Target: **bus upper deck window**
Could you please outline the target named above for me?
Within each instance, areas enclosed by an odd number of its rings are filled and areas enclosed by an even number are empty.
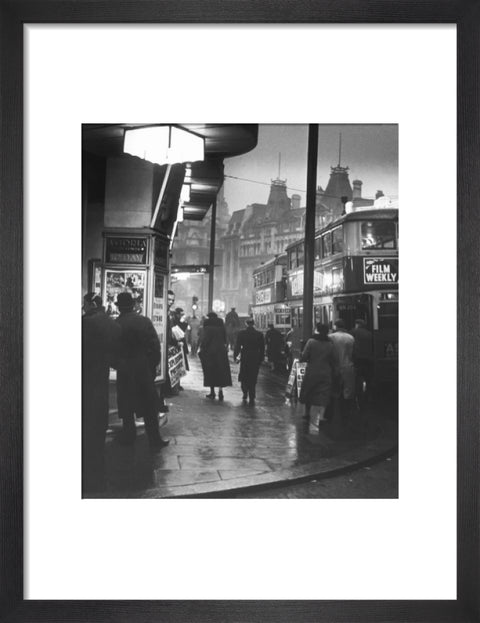
[[[343,232],[343,227],[338,227],[332,231],[332,254],[341,253],[344,251]]]
[[[363,250],[374,249],[396,249],[396,229],[394,221],[380,220],[374,220],[372,221],[365,221],[361,223],[361,232],[362,248]]]

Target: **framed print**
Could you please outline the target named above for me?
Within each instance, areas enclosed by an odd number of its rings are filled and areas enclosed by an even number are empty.
[[[479,7],[455,2],[421,4],[298,3],[289,2],[244,4],[241,0],[176,3],[112,2],[100,5],[76,0],[31,3],[0,1],[1,81],[1,293],[0,302],[2,403],[0,435],[1,621],[367,621],[466,622],[479,620],[478,458],[479,336],[478,208]],[[307,123],[356,121],[400,124],[400,177],[410,211],[401,225],[417,246],[428,237],[428,251],[407,245],[402,278],[413,284],[402,327],[410,350],[407,364],[426,379],[401,399],[409,420],[402,437],[412,451],[402,456],[403,467],[416,456],[415,471],[401,470],[401,503],[409,504],[407,512],[397,504],[347,506],[334,499],[320,507],[303,500],[293,504],[214,500],[79,500],[76,387],[80,371],[75,306],[81,307],[71,261],[81,244],[71,232],[79,227],[81,198],[80,124],[124,119],[149,120],[159,108],[170,123],[175,112],[186,122],[203,120],[266,123]],[[132,247],[127,238],[117,238],[99,275],[98,253],[91,253],[91,283],[111,295],[128,282],[141,301],[149,288],[159,335],[165,329],[168,253],[164,247],[145,251],[134,249],[135,262],[124,262]],[[382,254],[380,262],[357,267],[363,277],[398,274]],[[456,433],[456,477],[439,448],[455,449]],[[54,262],[59,267],[54,289],[41,276]],[[163,56],[152,55],[157,38],[172,42]],[[260,107],[266,93],[283,93],[274,106]],[[457,407],[456,431],[453,414],[455,375]],[[343,585],[339,578],[356,579],[356,587]],[[173,74],[189,79],[167,83]],[[168,92],[176,108],[161,99]],[[132,39],[130,27],[144,29]],[[455,184],[455,111],[457,152]],[[43,106],[33,104],[42,92]],[[158,374],[166,376],[166,360]],[[427,577],[436,566],[439,576]],[[147,59],[162,59],[152,67]],[[408,597],[400,597],[402,582]]]

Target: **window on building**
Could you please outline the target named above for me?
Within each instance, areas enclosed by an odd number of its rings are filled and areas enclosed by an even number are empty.
[[[321,259],[322,255],[322,241],[321,237],[315,239],[315,245],[314,249],[315,255],[315,259],[317,260]]]
[[[296,268],[296,249],[294,248],[288,250],[288,270],[292,270]]]
[[[328,232],[322,236],[322,246],[323,256],[324,258],[330,256],[332,253],[332,239],[331,232]]]
[[[396,226],[393,221],[379,220],[374,221],[365,221],[361,223],[361,235],[362,249],[396,249]]]
[[[304,245],[302,242],[297,248],[297,266],[300,267],[304,265]]]

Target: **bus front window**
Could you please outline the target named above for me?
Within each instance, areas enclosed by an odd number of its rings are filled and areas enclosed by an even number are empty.
[[[385,249],[396,249],[396,229],[394,221],[386,221],[378,220],[376,221],[365,221],[361,223],[361,232],[362,250]]]

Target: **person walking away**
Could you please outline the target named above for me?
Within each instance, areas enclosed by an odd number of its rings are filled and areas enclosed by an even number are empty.
[[[353,362],[353,357],[354,337],[346,331],[343,319],[339,318],[334,323],[335,331],[329,335],[329,339],[333,342],[338,360],[339,372],[339,387],[337,393],[337,397],[342,417],[348,420],[352,416],[355,393],[355,372]]]
[[[293,361],[293,336],[294,334],[293,329],[289,329],[285,337],[285,351],[287,371],[290,373],[292,367]]]
[[[354,338],[353,355],[353,361],[355,370],[356,388],[356,398],[361,408],[364,404],[371,401],[372,393],[373,365],[374,358],[373,347],[373,335],[366,327],[366,322],[362,319],[355,319],[355,327],[352,333]]]
[[[117,295],[117,304],[120,314],[116,321],[121,329],[118,357],[117,372],[117,394],[119,418],[123,420],[123,429],[119,441],[125,444],[133,444],[136,436],[135,418],[143,418],[150,447],[155,450],[168,445],[169,441],[162,439],[159,430],[158,414],[159,400],[154,381],[156,367],[160,361],[160,345],[158,336],[152,323],[147,317],[137,314],[134,310],[134,300],[130,293],[124,292]]]
[[[190,339],[190,353],[192,357],[196,357],[198,349],[199,336],[200,326],[200,319],[193,313],[192,318],[191,316],[189,320],[190,332],[189,331]]]
[[[306,343],[299,360],[307,363],[307,365],[300,392],[299,401],[305,405],[305,414],[309,431],[318,433],[323,423],[327,421],[326,416],[326,409],[331,400],[332,394],[333,382],[338,366],[335,348],[328,336],[329,329],[327,325],[318,322],[314,335]]]
[[[225,325],[227,337],[229,348],[233,351],[235,347],[237,336],[241,326],[241,322],[235,307],[232,307],[230,312],[228,312],[225,318]]]
[[[265,349],[263,334],[254,328],[254,320],[249,318],[246,322],[247,328],[238,332],[234,353],[234,362],[240,355],[240,365],[238,379],[240,381],[243,394],[243,402],[245,403],[248,397],[250,406],[255,405],[256,393],[256,386],[258,375],[260,365],[264,359]]]
[[[282,364],[282,356],[284,352],[284,341],[281,332],[274,327],[273,323],[269,323],[265,336],[266,355],[273,371],[279,372],[283,371]]]
[[[213,310],[207,314],[207,318],[204,320],[199,345],[199,354],[202,366],[204,379],[204,387],[210,387],[210,392],[206,397],[213,400],[215,397],[215,387],[218,387],[218,401],[224,401],[223,387],[232,386],[230,366],[228,359],[228,346],[224,322]]]
[[[96,492],[105,488],[105,458],[104,454],[106,433],[108,426],[109,402],[109,375],[110,367],[115,367],[120,333],[120,328],[114,320],[107,315],[100,296],[91,291],[84,296],[82,323],[82,492]]]

